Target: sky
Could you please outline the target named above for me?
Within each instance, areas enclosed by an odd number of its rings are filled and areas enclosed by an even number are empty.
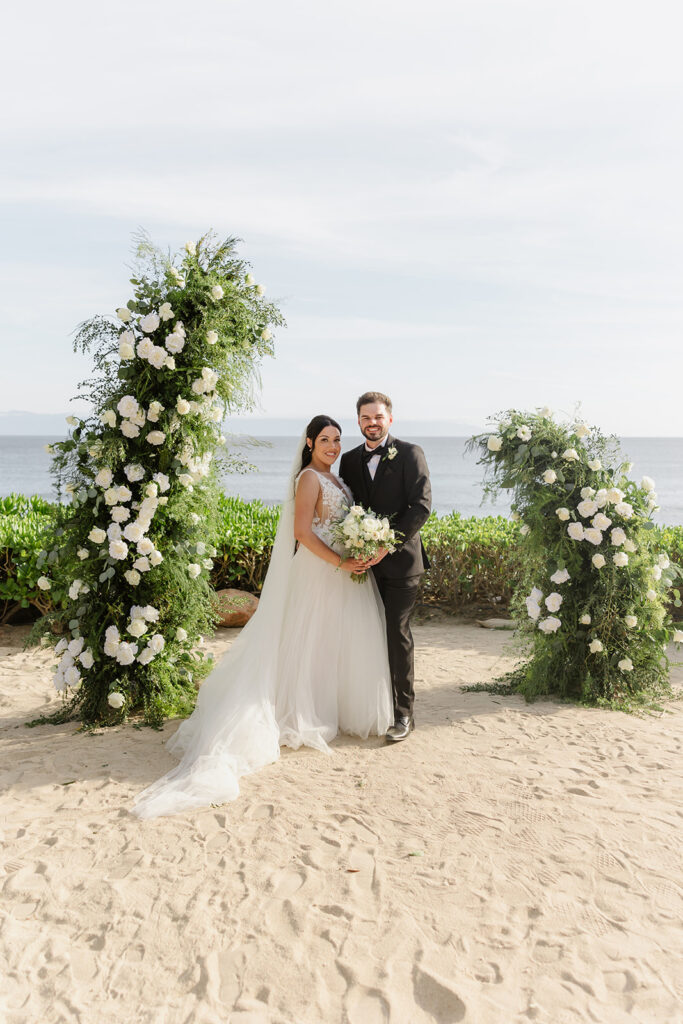
[[[256,415],[306,420],[319,411],[350,417],[358,394],[371,387],[392,395],[396,420],[445,420],[477,426],[501,409],[546,406],[571,415],[578,402],[586,420],[621,435],[683,435],[680,386],[683,367],[683,63],[679,58],[683,12],[674,0],[550,3],[546,0],[438,0],[347,3],[138,0],[100,6],[75,0],[37,3],[6,12],[2,84],[0,192],[0,293],[2,356],[0,411],[64,412],[89,363],[71,351],[72,330],[85,318],[114,310],[128,299],[132,235],[143,226],[162,247],[175,249],[209,229],[244,239],[239,249],[288,320],[276,337],[276,357],[264,364]]]

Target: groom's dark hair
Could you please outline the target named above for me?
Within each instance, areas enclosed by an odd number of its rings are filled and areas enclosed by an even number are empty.
[[[363,405],[378,403],[384,404],[389,414],[392,414],[392,403],[390,398],[385,394],[375,391],[368,391],[359,397],[356,404],[357,414],[360,415],[360,410]]]

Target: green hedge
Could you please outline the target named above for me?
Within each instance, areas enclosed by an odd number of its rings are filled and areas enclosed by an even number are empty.
[[[421,595],[423,601],[442,604],[455,612],[483,606],[506,608],[520,568],[517,544],[519,529],[517,524],[503,517],[463,517],[454,512],[442,517],[431,516],[421,533],[432,567],[423,580]],[[32,605],[41,614],[60,602],[60,594],[40,590],[36,582],[42,574],[36,564],[45,528],[52,522],[60,507],[39,498],[11,495],[0,500],[0,623],[15,620]],[[279,517],[279,509],[266,506],[259,501],[245,502],[238,498],[220,496],[221,528],[211,583],[218,589],[233,587],[259,593],[265,576]],[[683,527],[661,528],[661,542],[673,561],[683,565]]]

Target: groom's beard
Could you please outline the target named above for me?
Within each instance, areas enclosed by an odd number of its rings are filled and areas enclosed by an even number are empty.
[[[376,444],[384,440],[384,438],[388,435],[389,427],[385,429],[381,428],[367,428],[361,429],[362,435],[370,442]]]

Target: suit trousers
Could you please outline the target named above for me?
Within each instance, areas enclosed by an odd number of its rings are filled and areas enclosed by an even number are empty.
[[[414,694],[414,643],[410,625],[410,619],[415,603],[422,574],[397,579],[375,576],[380,595],[385,609],[388,649],[395,712],[396,716],[411,716],[413,712]]]

